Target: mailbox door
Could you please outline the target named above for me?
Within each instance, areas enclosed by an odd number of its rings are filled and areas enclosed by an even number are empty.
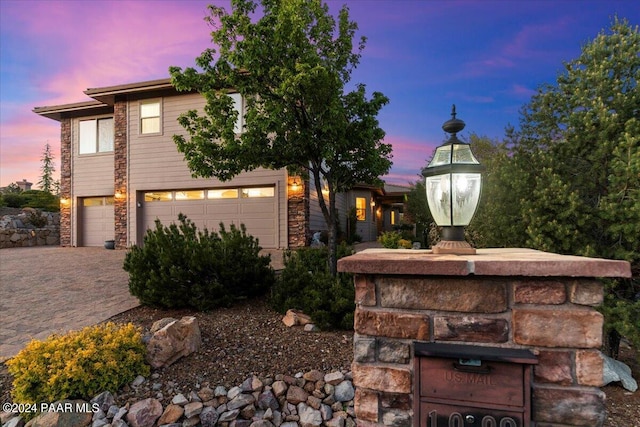
[[[420,358],[419,364],[420,386],[420,398],[431,398],[519,407],[523,407],[525,403],[524,388],[524,366],[519,364],[489,361],[483,361],[477,366],[466,365],[457,359],[431,357],[427,358]]]
[[[529,423],[524,424],[523,414],[519,412],[503,410],[489,410],[482,408],[428,402],[422,401],[420,405],[419,422],[419,427],[528,427]]]

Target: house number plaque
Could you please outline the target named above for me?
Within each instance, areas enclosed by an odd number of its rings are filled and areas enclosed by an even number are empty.
[[[420,424],[421,427],[523,427],[523,423],[522,414],[516,412],[499,410],[493,410],[489,413],[485,408],[464,407],[457,405],[452,405],[426,402],[421,403],[421,413],[423,418]]]
[[[491,427],[520,427],[521,424],[515,419],[507,416],[505,417],[495,417],[491,415],[484,415],[480,420],[478,415],[464,415],[458,412],[453,412],[448,415],[450,416],[442,416],[438,417],[438,413],[434,410],[429,413],[427,421],[427,427],[463,427],[468,426]]]

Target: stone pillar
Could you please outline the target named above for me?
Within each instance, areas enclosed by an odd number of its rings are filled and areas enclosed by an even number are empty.
[[[603,301],[603,287],[596,277],[631,277],[630,265],[626,262],[552,254],[526,249],[479,249],[476,255],[433,255],[431,251],[409,250],[379,250],[373,249],[339,260],[338,271],[354,274],[356,297],[353,378],[356,389],[355,410],[359,426],[413,426],[415,393],[414,342],[437,342],[506,348],[530,349],[538,358],[532,383],[532,421],[546,427],[575,426],[602,426],[605,416],[604,393],[597,388],[603,385],[603,361],[601,353],[603,316],[594,308]]]
[[[114,105],[114,204],[115,228],[114,232],[116,249],[122,249],[127,247],[128,201],[131,196],[128,194],[127,141],[127,103],[122,100],[117,100]]]
[[[288,209],[287,215],[288,227],[288,248],[295,248],[303,247],[307,245],[307,239],[310,233],[309,224],[310,213],[309,202],[309,186],[307,181],[295,176],[289,176],[287,180],[287,187]],[[294,189],[294,179],[298,187]]]
[[[71,131],[71,118],[63,118],[61,121],[61,161],[60,198],[61,202],[60,207],[60,246],[71,246],[72,242],[71,238],[71,214],[73,203],[71,189],[72,181],[71,164],[72,154]]]

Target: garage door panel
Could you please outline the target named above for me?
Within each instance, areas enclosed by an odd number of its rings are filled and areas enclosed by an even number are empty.
[[[217,205],[216,201],[208,201],[206,207],[206,211],[208,215],[236,215],[240,212],[240,208],[237,202],[230,204],[226,203]]]
[[[204,205],[195,203],[189,205],[185,204],[181,204],[174,207],[174,212],[177,219],[178,214],[181,213],[189,217],[194,216],[204,216],[206,211]]]
[[[92,197],[83,200],[82,207],[82,213],[80,216],[80,244],[83,246],[103,246],[106,240],[110,240],[114,239],[115,228],[114,207],[110,197]]]

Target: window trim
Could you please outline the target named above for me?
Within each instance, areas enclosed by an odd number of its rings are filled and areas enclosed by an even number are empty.
[[[78,156],[92,156],[113,153],[115,150],[115,120],[113,115],[107,115],[103,116],[82,118],[78,120],[77,129],[78,134],[77,137],[77,152]],[[95,132],[94,151],[88,152],[82,152],[82,137],[81,124],[87,122],[95,122]],[[112,122],[111,130],[112,130],[111,136],[112,138],[111,149],[109,150],[100,151],[100,130],[99,121],[111,120]]]
[[[140,100],[138,103],[138,135],[143,137],[150,136],[155,136],[163,134],[163,105],[162,98],[155,98],[151,99]],[[152,119],[157,117],[158,121],[158,132],[143,132],[143,119]],[[144,105],[148,105],[151,104],[158,104],[158,116],[147,116],[143,117],[142,110]]]

